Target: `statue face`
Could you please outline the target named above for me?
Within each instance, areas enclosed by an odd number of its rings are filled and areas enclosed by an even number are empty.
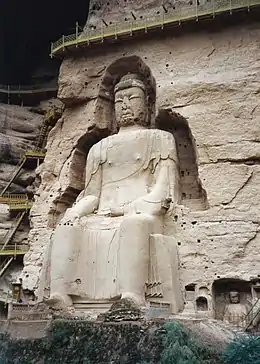
[[[238,292],[234,291],[229,293],[230,302],[233,303],[239,303],[240,301],[240,297]]]
[[[115,114],[116,120],[120,128],[122,126],[127,126],[137,124],[146,126],[147,108],[147,103],[144,91],[138,87],[131,87],[126,89],[117,91],[115,94]]]

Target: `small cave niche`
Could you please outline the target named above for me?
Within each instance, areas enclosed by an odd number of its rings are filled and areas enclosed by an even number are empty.
[[[160,109],[157,117],[156,118],[156,127],[160,129],[165,130],[173,134],[175,138],[179,165],[180,180],[179,184],[180,188],[180,203],[188,207],[193,210],[204,210],[208,208],[208,205],[206,192],[202,187],[198,172],[198,165],[197,160],[196,145],[187,120],[181,115],[169,109]]]
[[[0,302],[0,320],[6,320],[8,317],[8,304],[4,302]]]
[[[208,302],[207,298],[203,296],[200,296],[196,298],[196,307],[197,311],[208,311]]]
[[[214,281],[212,287],[213,306],[215,314],[215,318],[219,320],[223,320],[228,310],[230,305],[236,305],[241,308],[241,312],[243,310],[248,312],[252,306],[252,294],[251,285],[249,281],[239,279],[231,278],[221,278]]]
[[[252,294],[254,299],[256,300],[260,300],[260,280],[258,277],[257,279],[253,279],[251,280],[252,286]]]
[[[195,297],[195,289],[196,285],[193,283],[186,285],[185,288],[185,300],[188,301],[194,301]]]

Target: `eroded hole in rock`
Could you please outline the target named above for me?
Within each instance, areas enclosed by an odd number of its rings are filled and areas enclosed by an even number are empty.
[[[192,283],[190,284],[189,284],[185,286],[185,290],[188,291],[195,292],[195,286],[197,286],[193,283]]]
[[[196,299],[196,307],[197,311],[208,311],[208,301],[206,297],[201,296]]]
[[[6,320],[8,316],[8,305],[3,302],[0,302],[0,319],[2,320]]]

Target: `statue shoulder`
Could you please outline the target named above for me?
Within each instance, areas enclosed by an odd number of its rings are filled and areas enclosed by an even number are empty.
[[[154,131],[157,137],[166,142],[173,143],[175,144],[175,139],[172,133],[171,133],[167,131],[158,129],[154,129]]]
[[[175,141],[174,136],[169,132],[158,129],[151,129],[146,131],[147,133],[146,153],[145,153],[143,169],[147,169],[151,161],[153,161],[153,171],[154,171],[160,160],[170,159],[176,163],[178,161]]]
[[[95,165],[96,164],[101,164],[105,162],[107,158],[107,154],[108,138],[110,137],[108,137],[101,140],[92,146],[89,151],[88,156],[87,158],[88,162],[93,161]]]
[[[165,159],[169,158],[175,160],[176,160],[177,156],[176,145],[174,135],[169,132],[162,130],[158,129],[154,129],[153,132],[153,137],[152,135],[153,140],[154,152],[159,153],[161,159]]]

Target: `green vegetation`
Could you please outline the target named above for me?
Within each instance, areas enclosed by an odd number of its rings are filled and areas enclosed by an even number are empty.
[[[155,324],[148,327],[142,324],[126,323],[96,323],[77,320],[54,320],[46,338],[34,340],[12,340],[6,335],[0,336],[0,364],[107,364],[111,363],[118,364],[252,364],[260,364],[260,337],[244,337],[229,344],[223,355],[213,348],[205,345],[198,341],[190,332],[177,322],[168,322],[163,325]]]
[[[198,341],[190,334],[188,330],[184,329],[181,325],[175,322],[167,322],[163,327],[165,331],[163,339],[163,346],[164,348],[161,355],[160,364],[203,364],[201,363],[210,364],[215,364],[220,363],[219,355],[215,350],[209,347],[204,345]]]
[[[230,343],[227,347],[222,357],[225,363],[230,364],[260,364],[260,336],[243,336]]]

